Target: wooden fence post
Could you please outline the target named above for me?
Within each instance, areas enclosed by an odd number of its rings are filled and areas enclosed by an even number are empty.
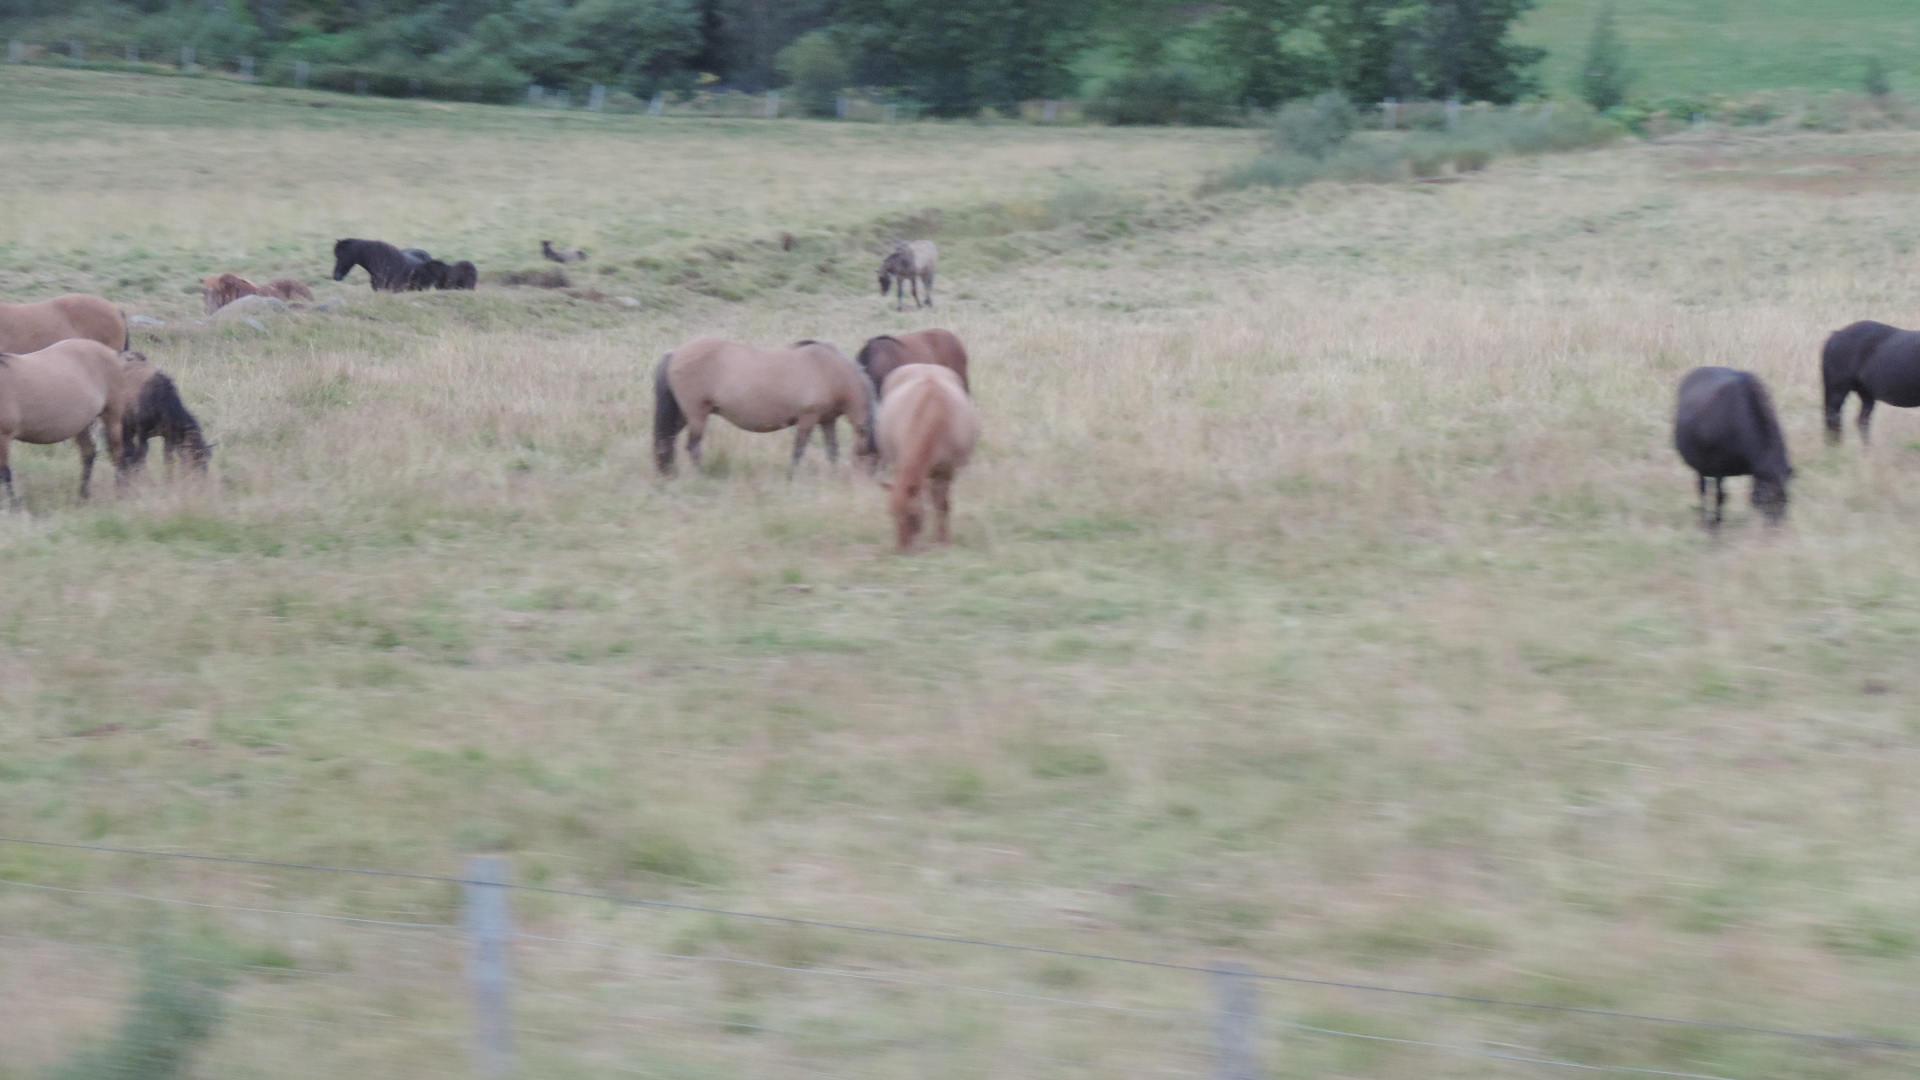
[[[1257,984],[1250,966],[1238,961],[1222,961],[1212,968],[1215,1003],[1216,1080],[1258,1080],[1260,1073],[1257,1021]]]
[[[468,973],[474,1008],[474,1052],[480,1072],[487,1077],[502,1077],[511,1073],[513,1052],[507,943],[512,931],[506,897],[509,874],[505,859],[497,856],[478,856],[468,859],[464,923],[470,938]]]
[[[306,89],[308,85],[309,73],[309,62],[304,60],[296,60],[294,66],[294,87],[300,89]]]

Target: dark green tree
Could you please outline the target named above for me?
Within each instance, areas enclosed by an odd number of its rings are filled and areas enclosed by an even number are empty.
[[[1888,71],[1885,64],[1879,56],[1868,57],[1864,80],[1864,88],[1867,94],[1876,98],[1884,98],[1891,93],[1891,85]]]
[[[920,0],[842,0],[838,30],[861,54],[856,73],[863,81],[900,88],[941,115],[963,115],[984,106],[1006,107],[1031,98],[1065,96],[1077,86],[1070,65],[1087,45],[1098,8],[1097,0],[950,0],[942,4]]]
[[[1517,44],[1509,36],[1512,24],[1535,5],[1535,0],[1426,0],[1420,35],[1420,77],[1428,97],[1507,103],[1538,89],[1538,81],[1528,70],[1545,56],[1545,49]]]
[[[1603,112],[1621,105],[1625,100],[1630,81],[1625,46],[1618,33],[1614,6],[1610,3],[1601,8],[1595,19],[1580,73],[1579,84],[1580,96],[1595,109]]]

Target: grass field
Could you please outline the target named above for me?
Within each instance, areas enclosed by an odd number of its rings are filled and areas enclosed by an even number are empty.
[[[1886,65],[1896,90],[1911,92],[1920,86],[1920,20],[1906,0],[1615,0],[1618,25],[1635,73],[1634,96],[1647,99],[1785,89],[1861,91],[1868,58],[1877,56]],[[1515,38],[1550,50],[1540,72],[1552,93],[1573,94],[1592,27],[1603,0],[1543,0],[1521,23]]]
[[[1238,954],[1273,972],[1743,1023],[1920,1038],[1908,995],[1920,973],[1916,767],[1920,418],[1887,409],[1871,451],[1820,444],[1816,350],[1827,331],[1858,317],[1920,325],[1920,136],[1690,137],[1497,166],[1459,183],[1191,195],[1205,174],[1256,152],[1251,133],[649,120],[300,95],[221,83],[0,69],[0,292],[10,301],[87,288],[166,322],[135,342],[175,377],[217,441],[215,478],[75,503],[70,448],[16,450],[24,510],[0,521],[0,835],[448,874],[471,852],[503,852],[528,883],[1189,963]],[[1205,1022],[1110,1013],[1072,1022],[745,967],[678,981],[568,946],[523,944],[526,1076],[1061,1075],[1204,1063]],[[877,486],[814,459],[788,483],[785,438],[716,431],[705,475],[651,475],[649,366],[692,334],[839,341],[928,324],[968,342],[987,436],[956,488],[956,545],[899,559]],[[196,1077],[465,1076],[456,942],[350,924],[176,908],[173,935],[242,965]],[[1531,1065],[1287,1030],[1280,1023],[1745,1079],[1911,1076],[1912,1053],[1277,986],[1265,990],[1274,1076],[1547,1076]],[[514,901],[527,931],[721,959],[861,970],[1147,1008],[1194,1008],[1205,987],[1187,976],[533,897]],[[1769,536],[1739,498],[1719,540],[1702,534],[1665,426],[1678,375],[1708,362],[1753,368],[1772,383],[1798,466],[1789,526]],[[449,887],[131,860],[0,844],[0,880],[350,917],[445,922],[457,916]],[[113,1023],[125,956],[13,939],[0,960],[0,1075],[27,1078]],[[383,297],[326,278],[336,235],[376,235],[501,270],[531,267],[541,237],[591,249],[576,287]],[[157,931],[149,905],[0,885],[0,933],[124,948]],[[191,283],[215,270],[303,277],[346,309],[274,318],[266,331],[202,321]],[[874,294],[875,245],[893,231],[931,231],[944,250],[938,312],[897,314]],[[648,1003],[695,1018],[649,1034]]]

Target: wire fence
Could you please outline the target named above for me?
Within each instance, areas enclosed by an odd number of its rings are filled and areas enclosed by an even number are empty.
[[[204,1055],[206,1076],[275,1064],[276,1075],[542,1076],[642,1076],[688,1080],[784,1075],[854,1080],[912,1075],[1075,1077],[1091,1074],[1229,1080],[1318,1075],[1519,1077],[1584,1073],[1727,1080],[1824,1075],[1911,1076],[1920,1043],[1884,1035],[1836,1033],[1353,982],[1255,969],[1230,956],[1192,963],[746,911],[510,881],[505,859],[475,858],[461,875],[436,875],[3,838],[0,844],[84,853],[89,866],[18,859],[0,885],[0,1012],[21,1022],[0,1026],[0,1059],[49,1065],[119,1021],[141,966],[160,961],[221,976],[226,1017]]]

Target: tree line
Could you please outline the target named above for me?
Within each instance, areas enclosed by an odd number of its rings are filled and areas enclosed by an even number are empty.
[[[1121,106],[1143,98],[1179,101],[1179,118],[1203,120],[1212,112],[1242,105],[1267,106],[1332,90],[1356,100],[1456,99],[1508,102],[1539,89],[1531,71],[1544,52],[1513,42],[1510,28],[1535,0],[886,0],[85,0],[0,0],[0,30],[55,40],[72,37],[134,45],[155,56],[192,44],[202,51],[375,68],[400,74],[581,89],[593,83],[643,96],[691,93],[704,86],[754,91],[789,86],[807,108],[830,108],[832,96],[853,87],[916,103],[936,115],[962,115],[1039,98],[1088,97]]]

